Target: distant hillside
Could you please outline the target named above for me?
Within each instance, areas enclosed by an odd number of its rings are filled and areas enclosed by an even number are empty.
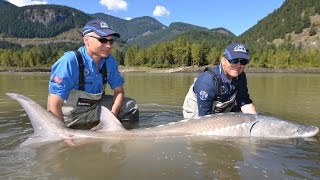
[[[216,32],[227,35],[229,35],[233,37],[236,37],[236,35],[230,31],[224,28],[220,27],[218,28],[214,28],[210,30]]]
[[[229,31],[223,28],[219,28],[210,30],[206,28],[189,24],[180,22],[177,22],[170,24],[168,28],[160,30],[160,31],[154,33],[128,40],[127,44],[129,45],[133,44],[137,44],[143,47],[147,47],[153,44],[160,42],[172,40],[174,38],[178,37],[178,35],[192,31],[202,32],[198,34],[197,37],[193,37],[193,38],[197,38],[202,37],[200,39],[204,40],[210,37],[205,37],[202,35],[207,34],[205,35],[211,34],[208,32],[214,32],[214,34],[219,35],[224,35],[224,37],[228,36],[233,37],[235,37],[235,35]],[[188,35],[194,36],[196,34],[192,33]],[[188,36],[187,33],[186,36]]]
[[[260,42],[265,43],[273,43],[277,45],[290,42],[296,45],[302,44],[305,47],[320,47],[320,43],[319,39],[320,33],[320,0],[286,0],[281,7],[268,15],[247,31],[238,37],[228,30],[222,27],[209,29],[182,22],[174,22],[167,27],[152,17],[145,16],[127,20],[101,13],[91,14],[87,14],[77,9],[58,5],[36,5],[21,7],[15,6],[4,0],[0,0],[0,47],[15,47],[29,45],[33,45],[64,42],[69,42],[78,43],[82,41],[81,34],[82,28],[85,23],[91,19],[96,18],[105,20],[109,26],[121,34],[120,43],[127,45],[137,44],[143,47],[147,47],[153,44],[165,41],[169,41],[180,35],[192,30],[203,31],[203,32],[212,31],[215,35],[223,34],[231,38],[235,38],[239,41],[244,41],[250,43]],[[207,37],[199,36],[206,40]]]
[[[272,42],[278,45],[286,41],[293,42],[297,44],[301,43],[306,46],[312,46],[312,43],[316,43],[316,47],[320,47],[319,41],[320,25],[320,0],[286,0],[281,7],[261,20],[254,26],[241,35],[239,38],[249,42],[254,42],[258,41],[263,42]]]
[[[52,65],[65,51],[75,49],[83,44],[81,34],[83,25],[88,21],[94,18],[98,18],[107,21],[108,25],[121,34],[121,38],[117,40],[112,52],[121,65],[130,66],[146,66],[163,68],[170,67],[195,66],[202,66],[210,64],[219,64],[220,56],[226,45],[232,41],[239,41],[249,44],[251,55],[248,66],[262,68],[309,68],[320,67],[320,0],[286,0],[281,7],[261,20],[254,26],[238,37],[228,30],[222,27],[209,29],[182,22],[174,22],[167,27],[153,18],[147,16],[126,20],[101,13],[93,14],[86,14],[76,9],[57,5],[39,5],[20,7],[15,6],[4,0],[0,0],[0,66],[17,67],[40,67]]]
[[[181,22],[176,22],[167,27],[152,17],[145,16],[127,20],[101,13],[87,14],[76,9],[64,6],[54,5],[36,5],[21,7],[15,6],[4,0],[0,0],[0,14],[3,18],[0,19],[0,37],[3,43],[0,42],[0,45],[4,47],[9,46],[5,41],[22,45],[22,46],[64,42],[82,42],[81,34],[82,28],[87,21],[96,18],[101,19],[106,21],[110,27],[121,34],[120,42],[128,44],[137,44],[143,47],[156,43],[169,40],[174,37],[182,33],[192,30],[201,30],[208,31],[207,28],[197,26]],[[221,27],[218,32],[233,36],[231,32]]]
[[[79,10],[72,8],[64,6],[52,5],[42,5],[30,6],[18,7],[11,4],[6,1],[2,0],[0,2],[0,31],[3,37],[4,36],[23,38],[45,38],[57,36],[58,34],[62,33],[71,29],[82,27],[86,21],[90,20],[91,17]]]
[[[130,20],[126,20],[115,17],[106,14],[100,13],[96,13],[98,14],[91,14],[92,17],[95,18],[101,19],[105,21],[116,31],[120,33],[121,37],[122,40],[126,41],[129,39],[135,38],[141,36],[145,36],[149,34],[152,34],[156,32],[166,28],[166,26],[162,24],[154,18],[146,16],[142,17],[135,18]]]
[[[200,30],[194,29],[196,30],[185,31],[187,32],[182,33],[178,36],[172,39],[174,40],[178,38],[184,37],[188,39],[190,41],[188,42],[197,43],[203,43],[205,42],[211,44],[216,44],[224,41],[227,44],[231,41],[236,37],[234,34],[231,34],[227,33],[227,31],[221,29],[215,30]]]

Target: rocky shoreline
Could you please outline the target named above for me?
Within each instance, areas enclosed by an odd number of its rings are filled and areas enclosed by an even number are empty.
[[[198,67],[198,66],[181,67],[171,68],[161,68],[139,67],[130,67],[120,66],[119,68],[120,72],[124,73],[131,72],[136,72],[157,73],[198,73],[203,71],[207,66]],[[245,72],[252,73],[320,73],[320,68],[289,68],[285,69],[273,68],[258,68],[246,67]],[[0,72],[37,72],[48,73],[52,70],[49,68],[43,68],[39,67],[35,68],[26,68],[14,67],[16,68],[10,67],[8,68],[0,67]]]
[[[200,67],[196,66],[191,66],[189,67],[166,68],[157,68],[137,67],[121,67],[119,68],[121,72],[139,72],[158,73],[198,73],[203,71],[207,67],[213,67],[211,66],[204,66]],[[258,68],[246,67],[245,72],[252,73],[320,73],[320,68],[289,68],[285,69],[275,68]]]

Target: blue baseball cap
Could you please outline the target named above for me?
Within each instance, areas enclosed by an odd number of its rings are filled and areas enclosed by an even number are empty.
[[[225,50],[224,55],[228,60],[238,59],[239,58],[243,59],[250,60],[249,49],[247,45],[245,44],[238,43],[234,42],[227,46]]]
[[[106,22],[98,19],[96,19],[88,22],[83,28],[83,36],[91,32],[95,32],[98,35],[102,37],[111,36],[120,37],[120,34],[111,29]]]

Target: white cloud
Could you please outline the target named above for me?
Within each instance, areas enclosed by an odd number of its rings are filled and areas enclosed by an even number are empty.
[[[100,0],[100,2],[99,2],[102,6],[106,6],[108,10],[125,10],[123,11],[127,10],[127,6],[128,6],[127,2],[124,0]]]
[[[22,6],[31,5],[45,4],[49,3],[45,0],[6,0],[9,2],[12,4],[13,4],[20,7]]]
[[[157,5],[159,6],[156,6],[153,12],[153,16],[169,16],[170,15],[170,11],[169,11],[163,6]]]
[[[126,17],[125,19],[127,20],[131,20],[133,18],[131,17]]]

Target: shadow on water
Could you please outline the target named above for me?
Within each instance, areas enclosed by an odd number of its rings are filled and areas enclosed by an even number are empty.
[[[156,139],[150,138],[142,139],[120,140],[98,140],[90,139],[74,140],[74,146],[69,146],[66,142],[62,141],[42,145],[38,147],[30,148],[17,148],[10,152],[2,151],[0,153],[2,170],[1,177],[6,178],[19,178],[24,177],[28,179],[44,178],[45,179],[59,179],[63,178],[80,179],[163,179],[271,179],[289,179],[293,178],[304,179],[314,179],[320,176],[318,169],[320,164],[315,159],[319,160],[319,150],[314,150],[315,147],[319,148],[319,144],[318,139],[307,140],[303,139],[269,140],[242,138],[243,139],[225,138],[201,137],[193,137],[191,138],[160,138]]]

